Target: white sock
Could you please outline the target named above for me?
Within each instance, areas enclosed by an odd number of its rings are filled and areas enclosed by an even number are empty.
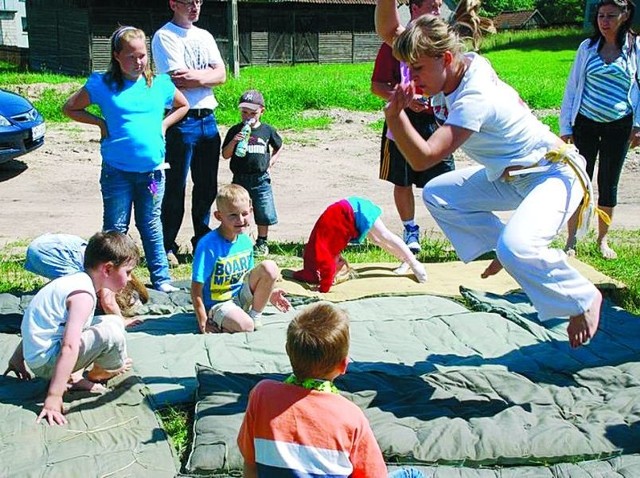
[[[416,226],[415,221],[414,219],[409,219],[411,220],[403,221],[404,228],[412,228]]]
[[[251,309],[248,314],[254,321],[260,320],[262,316],[262,312],[259,312],[253,309]]]
[[[175,292],[181,290],[170,283],[168,282],[162,284],[158,286],[157,290],[158,290],[165,293]]]

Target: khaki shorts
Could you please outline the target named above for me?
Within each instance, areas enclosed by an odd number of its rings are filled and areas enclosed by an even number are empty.
[[[100,315],[94,317],[90,327],[82,331],[78,357],[72,371],[83,369],[94,363],[107,370],[117,370],[123,366],[127,358],[124,323],[121,317],[117,315]],[[53,347],[53,352],[47,362],[40,366],[34,367],[28,364],[36,376],[46,378],[52,378],[60,354],[61,342],[57,342]]]
[[[251,309],[253,299],[253,295],[251,291],[249,280],[250,276],[250,271],[244,274],[241,288],[238,294],[231,299],[226,301],[217,303],[210,308],[208,312],[208,318],[209,322],[213,323],[222,329],[222,323],[232,310],[239,308],[248,313]]]

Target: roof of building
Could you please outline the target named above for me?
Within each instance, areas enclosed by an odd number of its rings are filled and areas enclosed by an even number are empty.
[[[510,11],[502,12],[493,19],[494,24],[497,29],[513,28],[521,26],[527,23],[532,17],[537,16],[542,19],[543,24],[547,23],[546,19],[542,15],[536,8],[532,10]]]

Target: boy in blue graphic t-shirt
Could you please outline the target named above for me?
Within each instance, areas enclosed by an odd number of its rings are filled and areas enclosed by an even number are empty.
[[[243,232],[249,225],[249,219],[252,214],[251,200],[247,191],[239,185],[232,184],[221,187],[216,199],[217,210],[213,216],[220,221],[220,226],[206,235],[199,241],[194,254],[191,293],[196,317],[201,333],[240,332],[250,332],[260,327],[262,312],[268,301],[281,311],[288,311],[291,305],[285,297],[282,289],[273,289],[280,270],[274,261],[266,260],[254,267],[252,240]]]

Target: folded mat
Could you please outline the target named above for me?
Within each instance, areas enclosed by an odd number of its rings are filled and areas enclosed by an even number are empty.
[[[364,409],[387,461],[394,463],[418,464],[443,476],[477,477],[488,476],[609,476],[619,470],[632,469],[638,464],[640,415],[637,398],[640,393],[640,333],[638,317],[605,303],[601,328],[589,345],[573,351],[567,343],[565,319],[539,324],[534,311],[523,294],[495,295],[462,290],[466,298],[488,310],[500,310],[506,317],[490,312],[469,312],[458,304],[443,298],[424,296],[370,298],[340,304],[350,313],[352,341],[349,372],[336,382],[346,395]],[[199,384],[193,447],[188,465],[189,472],[226,472],[242,468],[235,440],[250,388],[263,376],[282,377],[290,371],[284,350],[286,314],[267,322],[263,330],[253,334],[202,337],[207,366],[199,367]]]
[[[148,404],[144,386],[138,378],[128,373],[111,381],[116,387],[103,395],[92,395],[85,393],[65,394],[65,407],[68,424],[63,426],[52,426],[34,423],[40,412],[47,388],[47,382],[40,379],[22,382],[13,377],[0,376],[0,476],[5,477],[81,477],[121,477],[125,476],[146,477],[172,477],[176,475],[177,466],[172,447],[156,416]],[[4,368],[19,340],[18,336],[0,334],[0,366]]]

